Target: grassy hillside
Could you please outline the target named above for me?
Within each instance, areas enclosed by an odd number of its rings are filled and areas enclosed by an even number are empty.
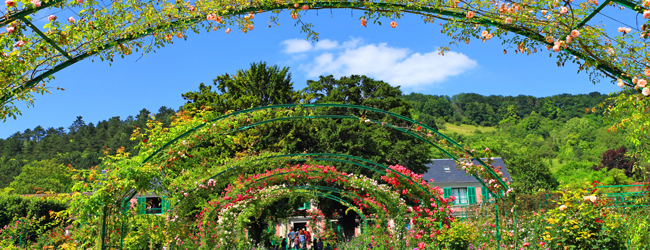
[[[455,132],[464,135],[471,135],[475,132],[474,131],[478,130],[485,133],[488,132],[494,131],[497,129],[494,127],[490,127],[476,126],[464,124],[461,124],[460,126],[452,124],[453,123],[446,123],[445,126],[446,128],[443,130],[439,130],[443,133],[448,133]]]

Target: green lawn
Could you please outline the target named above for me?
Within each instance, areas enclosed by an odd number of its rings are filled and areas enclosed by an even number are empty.
[[[446,123],[445,126],[446,128],[440,132],[444,133],[449,133],[454,132],[465,135],[470,135],[474,133],[474,131],[478,129],[479,131],[484,132],[489,132],[494,131],[497,129],[494,127],[486,127],[469,125],[465,124],[461,124],[460,126],[455,125],[451,123]]]

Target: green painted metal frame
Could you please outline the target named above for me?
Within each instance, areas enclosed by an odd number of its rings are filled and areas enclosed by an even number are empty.
[[[155,151],[142,162],[143,164],[147,162],[153,157],[170,145],[201,128],[209,124],[235,116],[256,111],[269,109],[282,108],[294,108],[298,107],[307,108],[312,108],[327,107],[356,109],[380,113],[394,117],[413,124],[412,126],[417,125],[429,130],[451,143],[479,162],[487,171],[507,189],[508,185],[491,169],[479,158],[475,157],[473,153],[468,150],[464,149],[461,145],[445,135],[430,127],[413,119],[397,114],[388,111],[375,108],[358,105],[340,104],[328,104],[322,103],[320,104],[289,104],[273,105],[253,108],[234,112],[205,122],[187,131],[171,140]],[[430,145],[435,147],[455,161],[458,161],[458,158],[421,136],[408,130],[400,128],[390,124],[384,126],[399,130],[416,138]],[[319,116],[296,116],[302,119],[313,119]],[[342,116],[338,118],[354,119],[358,120],[358,117],[350,116]],[[297,118],[284,117],[275,119],[274,121],[280,120],[297,119]],[[370,120],[372,123],[379,124],[382,122],[375,120]],[[487,187],[484,182],[475,176],[483,186]],[[252,125],[242,126],[242,130],[248,128]],[[499,197],[499,194],[494,195]]]
[[[201,22],[205,20],[204,14],[197,14],[195,16],[150,28],[136,34],[112,41],[91,50],[95,54],[129,41],[139,39],[161,31],[167,30],[184,24]],[[0,98],[0,104],[5,104],[16,90],[20,92],[32,87],[42,80],[75,63],[90,57],[92,53],[86,52],[78,55],[60,64],[32,79],[25,82],[15,89],[6,94]],[[443,10],[436,7],[420,7],[407,4],[377,3],[373,3],[378,9],[385,8],[397,8],[416,13],[442,15],[457,18],[465,18],[465,13],[454,11]],[[536,34],[507,25],[500,22],[480,17],[476,17],[471,20],[476,23],[501,28],[532,39],[543,44],[554,45],[547,42],[543,36]],[[0,20],[0,27],[4,26],[20,18],[34,13],[39,10],[48,8],[64,1],[62,0],[55,0],[44,4],[38,8],[25,9]],[[312,4],[312,9],[335,8],[347,9],[345,8],[362,9],[365,7],[363,2],[348,2],[339,0],[330,2],[317,2]],[[293,4],[284,3],[271,6],[252,7],[230,13],[229,15],[245,14],[251,12],[280,10],[291,8]],[[605,65],[597,64],[598,68],[627,81],[631,84],[631,77],[625,76],[621,70],[615,69]],[[644,8],[626,0],[613,0],[613,1],[642,14]],[[561,50],[587,61],[592,61],[589,56],[568,48]],[[601,9],[597,9],[589,15],[589,19]]]

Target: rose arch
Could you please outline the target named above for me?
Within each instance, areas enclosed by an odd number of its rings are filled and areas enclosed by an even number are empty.
[[[112,204],[103,208],[104,214],[102,222],[101,245],[116,246],[116,240],[126,236],[129,243],[129,230],[123,226],[126,220],[137,220],[138,216],[125,210],[136,193],[155,191],[166,195],[180,206],[174,206],[168,211],[183,218],[196,217],[190,228],[186,227],[187,222],[163,222],[167,227],[176,225],[182,231],[191,232],[197,228],[206,227],[204,231],[199,231],[202,236],[202,244],[209,244],[205,239],[209,230],[206,226],[217,218],[212,217],[213,211],[221,211],[224,201],[237,202],[239,209],[246,209],[247,198],[258,200],[254,194],[268,186],[297,187],[328,193],[326,198],[338,197],[355,206],[354,210],[362,212],[364,206],[368,206],[381,224],[408,218],[414,225],[408,232],[411,237],[421,238],[426,232],[427,240],[435,239],[438,234],[443,234],[454,217],[449,216],[449,200],[441,197],[443,192],[402,166],[387,166],[358,157],[337,154],[307,153],[292,154],[260,153],[239,156],[235,159],[225,159],[211,156],[215,150],[202,148],[203,142],[232,140],[232,135],[251,129],[279,122],[292,122],[297,120],[330,119],[353,119],[366,126],[380,126],[418,139],[442,151],[475,177],[496,196],[514,195],[501,177],[501,172],[490,164],[489,153],[483,154],[488,160],[482,161],[477,153],[462,146],[439,132],[414,120],[380,109],[354,105],[320,104],[291,104],[261,107],[239,111],[224,115],[208,112],[179,117],[179,123],[168,131],[159,124],[150,124],[147,138],[139,145],[140,153],[134,157],[117,157],[117,161],[108,163],[107,180],[116,180],[117,189],[102,189],[80,206],[96,205],[100,201]],[[307,164],[330,162],[338,164],[350,164],[369,170],[368,174],[378,179],[350,175],[329,167],[307,165],[310,169],[291,168],[295,163]],[[312,189],[323,185],[315,180],[337,180],[328,184],[341,186],[342,192],[334,190]],[[101,181],[89,188],[112,186]],[[371,189],[384,185],[388,188],[376,193]],[[175,241],[188,243],[192,241],[179,236]],[[344,186],[360,179],[366,180],[350,186]],[[112,236],[105,232],[120,231]],[[91,206],[89,215],[97,212]],[[481,164],[474,164],[471,159],[477,159]],[[140,138],[141,134],[137,131],[134,138]],[[239,198],[228,196],[231,192]],[[394,227],[399,231],[401,223]],[[408,210],[405,205],[413,207]],[[192,201],[203,201],[198,204]]]
[[[502,38],[508,46],[516,47],[518,52],[531,54],[548,48],[557,54],[559,66],[568,61],[575,62],[594,79],[603,75],[618,81],[619,86],[633,88],[647,96],[650,92],[646,86],[650,73],[648,66],[649,51],[645,40],[648,35],[648,23],[639,31],[632,32],[630,28],[622,27],[617,35],[609,35],[602,25],[589,23],[591,19],[607,5],[619,5],[650,18],[649,1],[612,0],[580,2],[549,0],[500,3],[489,0],[430,0],[408,1],[399,0],[379,1],[288,1],[266,0],[244,1],[233,0],[181,2],[172,3],[165,1],[113,1],[108,7],[95,0],[49,0],[5,0],[7,9],[0,18],[0,26],[7,28],[0,35],[0,69],[0,88],[1,118],[14,117],[20,112],[14,102],[23,101],[33,105],[33,93],[47,93],[45,83],[52,79],[54,73],[87,58],[112,61],[115,56],[126,56],[136,53],[144,54],[172,42],[174,37],[183,38],[187,32],[224,30],[229,33],[233,27],[249,33],[253,30],[255,14],[263,12],[285,13],[298,20],[302,12],[317,9],[353,9],[365,11],[360,24],[366,26],[369,21],[379,21],[384,18],[391,19],[390,27],[397,28],[397,19],[406,14],[421,15],[428,24],[441,19],[444,23],[441,32],[451,37],[454,43],[469,42],[473,39],[489,40],[495,37]],[[80,21],[70,17],[65,21],[52,14],[43,31],[32,24],[32,16],[43,9],[72,8],[79,10]],[[298,21],[311,38],[318,39],[318,34],[307,24]],[[276,23],[277,19],[272,17],[270,24]],[[450,47],[443,47],[442,54]]]

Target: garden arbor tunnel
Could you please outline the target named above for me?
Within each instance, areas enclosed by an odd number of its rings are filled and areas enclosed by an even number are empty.
[[[285,104],[254,108],[240,111],[210,119],[205,119],[199,124],[182,133],[169,141],[158,143],[157,149],[152,149],[142,164],[156,162],[159,154],[165,149],[172,146],[176,143],[186,144],[185,139],[189,140],[199,137],[192,134],[210,133],[201,129],[213,127],[221,122],[234,122],[235,128],[228,125],[229,129],[217,132],[220,134],[227,134],[252,128],[265,123],[281,121],[290,121],[298,119],[353,119],[369,126],[381,126],[400,131],[439,149],[454,160],[459,161],[463,157],[457,157],[436,144],[440,143],[432,140],[433,136],[428,133],[434,133],[438,137],[448,141],[450,145],[467,157],[472,157],[479,161],[487,174],[497,181],[501,181],[488,165],[474,156],[472,152],[465,149],[459,144],[435,130],[412,119],[379,109],[355,105],[339,104]],[[328,161],[352,164],[382,174],[387,174],[383,171],[388,168],[381,164],[361,158],[347,155],[314,153],[306,153],[302,154],[292,154],[274,155],[260,158],[250,162],[262,162],[255,165],[263,165],[267,161],[279,158],[288,162],[317,161]],[[357,111],[370,112],[393,118],[399,121],[408,123],[407,127],[400,127],[380,120],[366,119],[350,115],[320,115],[314,114],[323,111],[332,112],[327,108],[332,108],[340,111],[344,109],[348,114],[350,110]],[[434,196],[416,181],[394,170],[396,175],[411,182],[427,193],[436,203],[440,204],[439,199]],[[242,169],[236,164],[214,175],[210,179],[232,174],[230,172]],[[504,183],[501,189],[495,189],[497,194],[504,194],[504,190],[509,187]],[[130,197],[124,200],[123,207],[135,193],[131,193]],[[237,119],[249,121],[243,124],[237,123]],[[474,176],[484,185],[480,177]],[[278,109],[286,113],[274,111]],[[260,114],[263,110],[269,112]]]
[[[299,6],[315,9],[354,9],[366,11],[370,15],[375,15],[398,18],[404,13],[408,13],[462,23],[492,27],[520,35],[543,46],[554,46],[540,32],[520,24],[504,22],[504,15],[491,15],[490,10],[468,5],[459,6],[442,1],[384,1],[380,2],[364,1],[318,1],[290,2],[266,0],[248,1],[236,4],[218,1],[197,2],[188,7],[189,3],[181,2],[177,5],[161,1],[137,1],[115,2],[109,7],[97,8],[98,3],[94,1],[79,4],[75,1],[51,0],[37,6],[25,5],[20,9],[10,11],[0,18],[0,27],[17,24],[31,31],[26,48],[18,47],[24,51],[21,60],[3,60],[0,64],[7,64],[3,85],[0,100],[3,110],[3,117],[16,111],[12,101],[23,99],[32,100],[29,93],[57,72],[96,54],[103,60],[111,60],[117,54],[128,55],[132,53],[132,45],[142,48],[143,53],[148,53],[156,46],[170,42],[163,33],[195,30],[202,24],[216,29],[226,28],[226,24],[220,21],[214,25],[208,22],[212,14],[216,13],[228,20],[230,25],[238,24],[242,28],[246,27],[245,21],[235,20],[238,15],[268,11],[295,10],[295,15],[299,15]],[[68,26],[76,35],[65,35],[65,31],[56,29],[44,32],[40,30],[30,22],[32,14],[44,9],[78,7],[83,9],[82,19]],[[608,76],[625,80],[628,86],[633,87],[631,74],[593,53],[589,53],[584,47],[563,47],[562,50],[566,53],[586,61]],[[605,0],[591,12],[583,13],[585,19],[572,21],[571,27],[562,27],[565,35],[573,29],[579,30],[607,5],[615,3],[642,14],[644,7],[628,0]],[[472,18],[467,15],[467,11],[481,11],[486,13]],[[143,39],[151,35],[153,39],[150,44]],[[33,50],[26,50],[27,46]]]

